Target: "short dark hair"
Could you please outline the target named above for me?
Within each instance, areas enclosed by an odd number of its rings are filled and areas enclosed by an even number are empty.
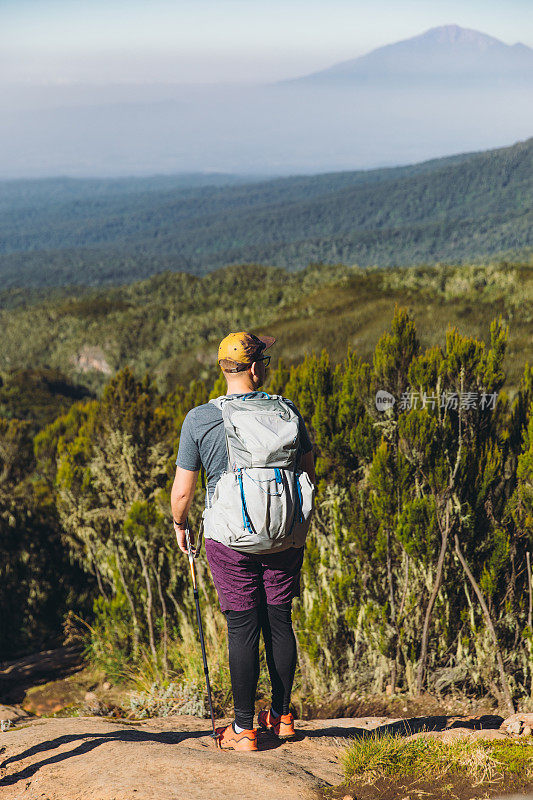
[[[228,373],[234,373],[243,372],[247,370],[252,366],[252,362],[245,364],[238,362],[232,361],[228,359],[222,359],[219,364],[223,372]]]

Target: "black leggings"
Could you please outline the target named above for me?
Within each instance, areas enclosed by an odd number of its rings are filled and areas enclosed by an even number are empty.
[[[266,659],[272,687],[272,707],[276,712],[285,714],[289,712],[290,698],[297,660],[296,643],[291,621],[291,602],[280,605],[272,605],[262,604],[257,608],[245,611],[236,611],[230,610],[225,612],[228,628],[229,663],[234,703],[235,721],[238,726],[248,730],[253,728],[256,689],[259,676],[259,637],[262,630],[265,644]]]

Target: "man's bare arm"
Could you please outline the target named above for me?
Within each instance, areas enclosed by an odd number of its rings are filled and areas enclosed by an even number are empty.
[[[316,476],[315,472],[313,451],[311,449],[309,452],[302,455],[300,462],[300,466],[303,471],[307,472],[312,483],[316,485]]]
[[[174,527],[179,547],[183,552],[187,553],[185,528],[185,524],[187,517],[194,495],[195,488],[199,471],[190,471],[178,466],[176,472],[171,492],[171,505],[174,522]]]

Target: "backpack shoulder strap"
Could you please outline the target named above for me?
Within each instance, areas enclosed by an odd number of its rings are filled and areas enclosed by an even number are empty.
[[[214,398],[208,401],[211,403],[221,410],[222,410],[222,406],[224,402],[228,399],[226,395],[225,395]]]
[[[208,401],[215,406],[222,412],[222,408],[225,402],[230,399],[225,395],[214,398]],[[224,426],[224,434],[226,447],[227,459],[227,468],[230,469],[231,468],[230,459],[230,451],[228,443],[226,426],[226,422],[223,414]]]

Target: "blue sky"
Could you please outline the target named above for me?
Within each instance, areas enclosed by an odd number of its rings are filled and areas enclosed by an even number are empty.
[[[413,36],[435,26],[453,23],[492,35],[511,45],[518,41],[533,47],[533,19],[530,0],[375,0],[371,5],[367,0],[231,0],[55,0],[0,0],[0,71],[3,82],[47,83],[172,82],[198,83],[267,81],[300,75],[364,53],[382,45]]]

